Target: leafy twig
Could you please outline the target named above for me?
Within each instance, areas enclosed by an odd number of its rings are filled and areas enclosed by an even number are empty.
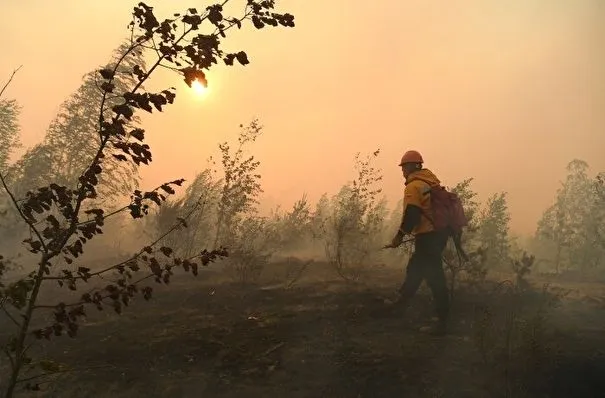
[[[186,225],[185,221],[194,213],[201,204],[198,201],[184,217],[177,219],[179,220],[157,238],[131,257],[118,263],[94,272],[89,273],[85,276],[75,276],[71,277],[61,276],[47,276],[43,278],[46,280],[64,280],[68,279],[75,280],[88,279],[92,277],[100,275],[128,264],[136,260],[146,252],[148,248],[152,248],[166,237],[179,228],[184,225]]]

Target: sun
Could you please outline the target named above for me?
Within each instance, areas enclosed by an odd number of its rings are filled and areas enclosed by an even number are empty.
[[[199,80],[198,81],[197,79],[192,82],[191,87],[198,96],[204,96],[208,93],[208,88],[202,84]]]

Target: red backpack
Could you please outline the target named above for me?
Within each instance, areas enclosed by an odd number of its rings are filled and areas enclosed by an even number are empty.
[[[465,215],[463,206],[459,196],[455,193],[447,191],[444,186],[436,185],[430,187],[430,191],[426,194],[430,194],[432,218],[425,214],[436,230],[441,231],[447,231],[448,235],[452,237],[458,253],[464,260],[469,260],[461,244],[461,238],[464,227],[468,225],[468,220]]]

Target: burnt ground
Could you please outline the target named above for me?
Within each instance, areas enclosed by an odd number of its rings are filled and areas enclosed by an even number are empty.
[[[592,285],[583,292],[583,286],[576,284],[572,288],[581,291],[569,295],[539,323],[535,315],[543,298],[538,291],[524,296],[520,309],[510,313],[511,297],[495,291],[483,292],[460,289],[453,307],[451,335],[436,338],[419,329],[431,323],[432,306],[428,292],[423,288],[409,313],[404,317],[388,310],[381,298],[393,290],[402,276],[402,270],[377,270],[365,278],[363,286],[354,286],[326,276],[325,265],[320,264],[294,287],[286,289],[268,280],[263,286],[245,287],[228,282],[214,273],[203,273],[195,279],[185,276],[177,278],[169,287],[158,286],[151,302],[138,300],[121,315],[93,310],[76,339],[62,337],[43,345],[37,354],[49,357],[76,370],[61,374],[34,396],[47,397],[339,397],[605,397],[605,319],[602,305],[579,297],[605,295],[605,286]],[[519,330],[506,327],[507,314],[518,314]],[[513,330],[512,343],[506,346],[507,330]]]

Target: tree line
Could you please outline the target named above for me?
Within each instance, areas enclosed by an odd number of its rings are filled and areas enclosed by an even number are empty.
[[[263,266],[275,253],[322,252],[342,277],[357,279],[361,268],[388,260],[390,256],[377,250],[399,226],[402,209],[402,199],[392,208],[381,193],[382,172],[372,164],[381,151],[373,152],[364,157],[357,153],[352,164],[356,177],[330,196],[325,192],[315,204],[310,204],[305,194],[289,209],[275,208],[268,217],[258,215],[258,205],[262,191],[261,177],[258,173],[259,160],[249,154],[255,141],[262,133],[263,127],[258,119],[241,126],[236,145],[224,141],[218,145],[220,162],[200,171],[178,199],[168,201],[141,224],[136,234],[149,235],[161,231],[176,218],[192,212],[188,225],[165,239],[184,255],[189,255],[199,247],[214,248],[224,245],[232,247],[232,257],[226,261],[236,269],[237,278],[248,281],[257,278]],[[470,223],[463,242],[476,255],[481,257],[481,267],[473,266],[474,272],[505,269],[525,250],[537,255],[536,267],[542,272],[559,273],[572,271],[592,274],[605,268],[605,201],[604,172],[590,177],[587,162],[576,159],[568,164],[566,177],[539,221],[532,237],[521,241],[511,233],[507,191],[494,193],[483,203],[479,203],[470,177],[451,186],[462,198]],[[58,114],[51,122],[42,141],[27,150],[15,162],[10,162],[11,155],[20,147],[19,105],[14,99],[0,99],[0,166],[17,197],[51,180],[66,186],[74,186],[96,150],[98,139],[94,128],[100,101],[95,70],[84,75],[82,85],[61,104]],[[141,187],[137,162],[120,162],[116,157],[107,157],[94,205],[101,204],[111,210],[118,209],[120,201]],[[3,236],[16,236],[17,215],[11,212],[7,194],[1,193],[0,199],[3,221],[0,228]],[[120,68],[147,70],[141,53],[131,53],[120,62]],[[132,74],[118,74],[114,79],[115,90],[127,91],[138,83]],[[134,115],[126,124],[135,136],[140,128],[140,120]],[[114,50],[113,63],[127,50],[128,42]],[[455,259],[446,253],[446,264],[453,264]]]

